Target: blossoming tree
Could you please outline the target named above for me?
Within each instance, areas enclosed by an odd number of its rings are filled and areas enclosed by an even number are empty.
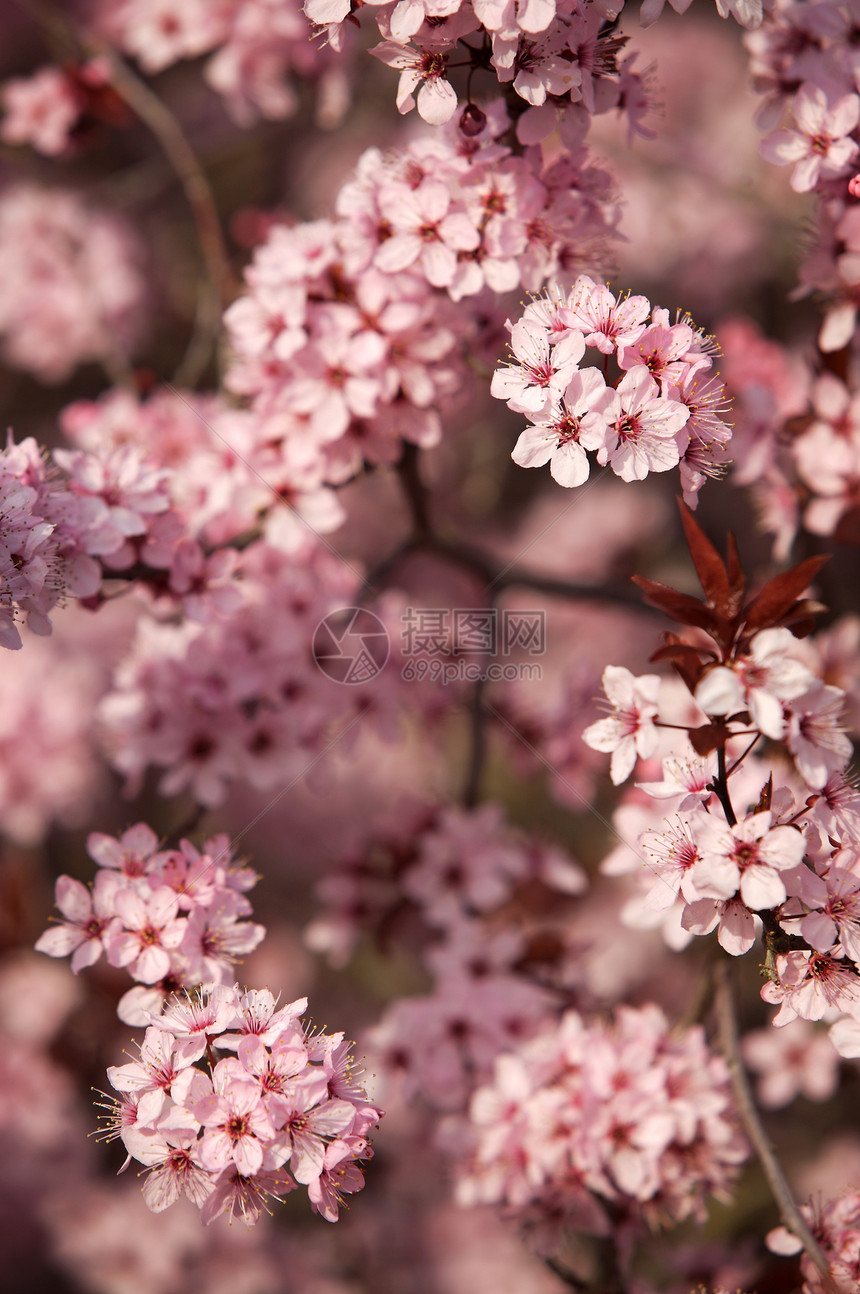
[[[684,2],[594,0],[75,0],[19,0],[0,15],[8,52],[0,72],[0,398],[10,430],[0,457],[0,624],[2,716],[0,1215],[12,1291],[274,1291],[583,1294],[848,1294],[860,1287],[860,1138],[854,1128],[860,1040],[860,796],[851,769],[860,724],[858,286],[860,282],[860,30],[848,0]]]

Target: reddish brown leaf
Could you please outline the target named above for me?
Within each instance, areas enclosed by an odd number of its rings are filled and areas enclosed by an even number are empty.
[[[860,544],[860,506],[856,505],[850,509],[839,519],[833,536],[838,542],[849,544]]]
[[[826,555],[807,559],[788,571],[776,576],[767,583],[745,609],[745,632],[772,627],[783,623],[787,614],[793,610],[800,596],[828,560]]]
[[[770,810],[772,801],[773,783],[773,774],[771,773],[767,783],[763,786],[756,808],[753,812],[761,812]]]
[[[719,629],[719,620],[715,613],[698,600],[653,580],[633,575],[632,580],[642,590],[646,602],[664,611],[678,622],[702,628],[712,634]]]
[[[688,730],[689,739],[695,751],[701,756],[705,756],[724,745],[730,734],[725,724],[719,723],[715,723]]]
[[[704,665],[703,657],[712,660],[716,659],[716,654],[703,649],[683,644],[668,644],[657,649],[649,658],[651,662],[668,661],[685,663],[693,667],[700,667]]]
[[[683,644],[673,644],[659,648],[650,658],[651,662],[669,661],[690,692],[694,693],[703,672],[706,662],[701,658],[704,656],[715,660],[715,653],[705,651]]]
[[[728,607],[730,592],[729,580],[725,565],[715,547],[706,536],[695,520],[692,513],[682,501],[678,500],[679,508],[689,550],[699,579],[709,605],[715,608],[723,615],[729,614]]]
[[[729,614],[732,618],[738,615],[742,607],[746,589],[746,579],[741,564],[736,540],[733,532],[729,532],[727,544],[727,565],[730,590],[729,605]]]

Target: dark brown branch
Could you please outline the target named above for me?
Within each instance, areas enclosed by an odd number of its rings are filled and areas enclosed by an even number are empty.
[[[39,0],[16,0],[20,7],[42,27],[49,42],[72,57],[78,54],[101,58],[107,64],[111,84],[116,93],[155,136],[181,184],[194,220],[206,273],[201,281],[193,333],[184,357],[174,377],[178,386],[193,386],[206,366],[220,331],[222,314],[232,295],[232,274],[216,203],[206,175],[178,120],[153,90],[117,54],[110,45],[90,33],[77,30],[54,7]]]
[[[772,1144],[762,1123],[741,1058],[738,1024],[729,964],[724,962],[717,967],[715,1001],[722,1050],[727,1063],[740,1119],[759,1160],[784,1224],[798,1239],[824,1281],[825,1288],[833,1294],[839,1294],[831,1275],[829,1263],[796,1204]]]
[[[205,368],[220,331],[222,314],[232,294],[232,275],[219,215],[212,190],[194,151],[176,118],[157,95],[108,47],[88,40],[92,50],[107,61],[111,83],[116,92],[156,137],[181,184],[194,220],[206,273],[199,293],[193,333],[184,357],[173,378],[175,385],[193,387]]]

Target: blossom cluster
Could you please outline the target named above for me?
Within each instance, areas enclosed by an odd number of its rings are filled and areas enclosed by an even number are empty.
[[[849,7],[816,1],[804,7],[779,6],[767,24],[745,37],[756,87],[765,97],[759,113],[759,124],[769,132],[761,145],[764,157],[778,165],[792,165],[791,186],[796,192],[816,192],[820,198],[816,236],[800,273],[804,291],[816,290],[830,299],[818,343],[824,351],[838,350],[849,341],[854,329],[857,305],[856,270],[858,228],[855,199],[851,186],[860,150],[860,100],[854,73],[860,42]]]
[[[324,78],[320,93],[331,100],[329,112],[337,121],[336,103],[345,97],[328,51],[311,41],[309,24],[296,0],[191,0],[178,7],[165,0],[99,0],[90,6],[89,27],[139,62],[146,74],[157,73],[179,61],[210,55],[202,70],[206,83],[223,98],[228,111],[237,123],[247,127],[260,117],[278,120],[293,116],[299,105],[298,81]]]
[[[829,1266],[829,1280],[825,1281],[820,1271],[803,1250],[801,1243],[786,1227],[780,1227],[769,1233],[766,1244],[772,1252],[782,1255],[801,1254],[801,1272],[804,1279],[801,1294],[827,1294],[828,1290],[840,1294],[853,1294],[860,1280],[860,1193],[852,1189],[836,1199],[830,1199],[818,1206],[802,1205],[800,1211],[820,1246]]]
[[[563,850],[515,829],[505,819],[500,805],[490,803],[469,810],[407,802],[398,806],[370,839],[359,842],[321,881],[317,890],[325,908],[306,930],[306,942],[340,966],[350,957],[362,934],[402,944],[418,957],[432,981],[431,992],[394,1001],[364,1039],[381,1073],[397,1079],[404,1098],[419,1096],[433,1109],[462,1110],[476,1080],[489,1075],[495,1057],[519,1039],[532,1035],[553,1012],[559,991],[568,997],[582,985],[573,944],[564,927],[563,915],[586,887],[585,874]],[[525,895],[544,894],[547,904],[529,910]],[[555,920],[546,916],[546,906],[552,906]]]
[[[319,543],[297,560],[262,543],[248,550],[243,561],[243,601],[239,608],[209,625],[142,620],[129,653],[116,672],[112,688],[102,700],[99,714],[110,759],[132,787],[138,787],[148,766],[165,770],[158,787],[167,795],[187,790],[207,806],[222,802],[228,786],[237,779],[263,789],[302,775],[320,750],[328,723],[359,705],[366,688],[337,688],[319,670],[311,654],[314,630],[324,616],[354,599],[355,579],[351,572]]]
[[[505,821],[501,806],[490,802],[472,810],[419,804],[401,804],[370,842],[360,841],[329,870],[316,889],[324,910],[307,930],[307,941],[316,951],[325,952],[334,964],[344,965],[352,954],[362,933],[388,924],[405,899],[421,913],[422,920],[435,931],[447,932],[509,903],[517,888],[538,881],[560,893],[577,894],[585,887],[585,873],[558,848],[524,835]]]
[[[140,340],[148,311],[144,247],[135,230],[117,214],[86,202],[73,190],[54,187],[47,189],[31,183],[17,183],[0,190],[0,335],[4,360],[50,384],[64,380],[80,364],[98,361],[115,370],[117,360],[125,360]]]
[[[532,424],[520,435],[511,457],[522,467],[549,465],[553,478],[564,487],[580,487],[589,477],[592,453],[600,466],[609,465],[622,480],[632,481],[679,466],[685,499],[693,507],[706,477],[720,475],[728,459],[726,448],[732,430],[719,416],[727,408],[723,382],[711,373],[713,345],[685,319],[672,324],[667,310],[653,308],[645,296],[615,296],[608,288],[581,274],[568,294],[556,288],[533,300],[510,329],[511,362],[495,370],[490,391]],[[621,374],[613,382],[607,381],[609,358],[614,357]],[[603,368],[581,365],[596,352],[603,360]]]
[[[243,991],[229,983],[169,998],[160,1014],[151,1012],[138,1060],[108,1069],[108,1079],[119,1097],[107,1099],[107,1133],[121,1139],[130,1157],[149,1169],[142,1193],[151,1210],[161,1213],[183,1194],[199,1207],[204,1225],[224,1213],[254,1225],[269,1198],[282,1199],[300,1184],[306,1187],[312,1209],[334,1223],[344,1197],[362,1189],[365,1180],[358,1162],[372,1154],[366,1134],[378,1123],[382,1112],[368,1101],[361,1083],[362,1072],[342,1034],[312,1033],[299,1018],[308,1006],[306,997],[280,1008],[268,990]],[[236,1053],[217,1059],[216,1052]]]
[[[77,492],[95,493],[110,503],[125,540],[104,558],[105,573],[134,571],[172,611],[178,603],[189,620],[203,623],[238,610],[241,603],[242,562],[235,542],[256,540],[281,551],[294,552],[314,536],[334,529],[342,523],[344,512],[331,491],[313,485],[289,456],[281,453],[280,429],[244,410],[234,409],[219,397],[158,388],[143,402],[127,391],[113,390],[97,401],[78,401],[63,410],[60,425],[77,450],[57,452]],[[157,496],[148,492],[157,483]]]
[[[56,881],[56,903],[63,919],[40,935],[35,948],[52,957],[70,956],[74,973],[97,962],[104,953],[110,965],[124,968],[138,985],[124,995],[117,1010],[123,1022],[134,1025],[145,1024],[172,990],[202,984],[232,984],[234,959],[254,950],[264,937],[265,927],[245,920],[253,911],[245,894],[258,880],[253,870],[235,863],[227,835],[218,835],[204,842],[201,853],[186,839],[175,849],[160,849],[158,838],[148,825],[139,822],[116,839],[98,831],[89,834],[87,852],[100,868],[91,887],[65,874]]]
[[[28,145],[37,151],[52,157],[72,153],[96,124],[126,124],[129,112],[110,84],[110,66],[104,58],[97,57],[79,64],[69,62],[62,68],[49,63],[28,76],[14,77],[0,84],[0,99],[3,109],[0,136],[6,143]]]
[[[823,562],[814,558],[775,578],[750,601],[743,603],[744,578],[734,554],[731,575],[688,513],[684,522],[693,558],[709,600],[705,604],[650,580],[638,580],[650,600],[696,630],[685,637],[672,634],[656,656],[674,662],[688,692],[665,707],[659,675],[635,676],[622,667],[608,666],[603,681],[613,712],[584,731],[586,744],[612,754],[611,780],[623,783],[640,760],[662,755],[662,781],[642,781],[634,815],[624,823],[628,833],[636,822],[637,845],[616,850],[603,868],[618,873],[647,867],[648,889],[629,904],[625,914],[637,924],[668,924],[669,937],[680,947],[688,937],[718,931],[719,944],[734,957],[748,952],[761,932],[767,941],[769,982],[761,989],[764,1000],[781,1006],[774,1024],[839,1017],[830,1034],[841,1055],[860,1055],[860,851],[860,795],[845,777],[853,746],[841,723],[846,693],[820,678],[821,664],[787,626],[809,627],[813,604],[800,596]],[[779,749],[773,762],[750,751],[763,738]],[[664,724],[672,740],[660,749]],[[797,936],[801,946],[788,946],[784,936]]]
[[[850,346],[860,303],[857,266],[860,249],[856,172],[860,171],[860,98],[855,71],[860,43],[849,7],[816,1],[806,6],[778,5],[762,28],[745,36],[755,85],[764,98],[757,118],[766,133],[761,148],[764,157],[779,166],[792,166],[789,182],[795,192],[817,196],[813,231],[799,269],[798,297],[814,294],[824,301],[824,318],[818,334],[819,357],[812,368],[804,359],[754,335],[749,328],[732,323],[721,337],[728,355],[727,382],[736,398],[739,482],[752,485],[766,528],[774,534],[777,555],[783,558],[800,526],[817,535],[833,535],[840,541],[857,542],[856,484],[860,461],[853,373],[834,364],[831,372],[823,357]],[[764,367],[752,361],[752,347],[765,362]]]
[[[102,577],[132,570],[173,607],[179,604],[191,620],[204,621],[237,608],[242,598],[232,578],[238,555],[223,544],[254,523],[274,497],[237,456],[231,491],[215,480],[215,465],[224,459],[212,452],[213,433],[193,402],[184,408],[181,396],[171,397],[168,411],[174,458],[182,451],[193,469],[202,457],[205,467],[186,482],[168,467],[167,447],[146,436],[157,424],[164,430],[165,409],[155,401],[144,414],[134,397],[117,391],[98,406],[80,402],[64,411],[64,427],[83,448],[56,448],[49,463],[31,437],[0,452],[2,600],[2,645],[14,649],[22,645],[15,618],[22,615],[35,633],[50,634],[49,611],[68,596],[99,603]],[[177,408],[186,416],[176,420]]]
[[[105,510],[92,501],[73,497],[55,469],[51,468],[36,441],[30,437],[16,446],[10,435],[8,446],[0,453],[0,644],[9,649],[20,649],[22,642],[15,620],[23,615],[30,630],[43,635],[51,633],[50,611],[67,596],[87,597],[97,593],[100,583],[100,567],[93,554],[103,549]]]
[[[248,289],[225,313],[234,358],[225,379],[230,390],[251,400],[252,408],[281,439],[291,462],[317,484],[323,479],[338,484],[352,477],[363,463],[396,462],[403,440],[427,447],[441,439],[441,415],[452,412],[471,390],[473,382],[464,361],[466,344],[482,346],[480,311],[492,318],[497,311],[485,290],[539,289],[547,278],[575,265],[599,263],[614,227],[615,209],[606,174],[588,165],[584,155],[544,163],[537,148],[518,156],[500,138],[510,124],[500,102],[488,110],[479,129],[466,132],[464,114],[437,138],[418,139],[396,154],[368,150],[336,200],[336,218],[294,226],[274,224],[246,273]],[[455,308],[465,297],[478,297],[474,309]]]
[[[734,1115],[727,1066],[708,1048],[701,1026],[673,1032],[659,1007],[620,1007],[609,1022],[568,1011],[557,1026],[496,1061],[493,1081],[475,1091],[469,1110],[472,1150],[458,1177],[457,1196],[462,1204],[497,1204],[534,1231],[537,1244],[551,1252],[562,1228],[593,1235],[609,1235],[612,1226],[606,1204],[627,1219],[626,1226],[659,1225],[704,1215],[708,1195],[726,1196],[748,1151]]]
[[[784,353],[776,343],[767,342],[748,325],[736,324],[720,330],[726,359],[725,377],[735,401],[739,467],[735,474],[740,484],[750,484],[760,507],[766,529],[774,534],[776,556],[784,557],[800,528],[818,536],[833,536],[839,541],[852,543],[856,538],[857,479],[860,472],[860,410],[852,382],[829,371],[815,372],[797,356]]]
[[[402,114],[416,107],[426,122],[439,126],[450,120],[458,106],[458,95],[449,77],[452,55],[467,55],[474,68],[493,76],[498,83],[509,86],[521,101],[517,125],[517,136],[524,145],[548,138],[557,128],[566,147],[576,149],[587,131],[590,116],[615,109],[627,113],[631,133],[651,134],[641,123],[649,108],[647,78],[634,70],[635,54],[618,61],[628,38],[617,34],[615,24],[625,1],[573,0],[443,0],[373,0],[374,17],[382,42],[370,51],[387,65],[400,71],[396,106]],[[341,48],[345,26],[361,7],[352,0],[305,0],[304,11],[335,48]],[[762,18],[759,0],[717,1],[723,17],[731,10],[744,24],[753,25]],[[654,21],[663,5],[652,0],[642,6],[643,21]],[[479,115],[481,110],[469,102],[468,108]]]

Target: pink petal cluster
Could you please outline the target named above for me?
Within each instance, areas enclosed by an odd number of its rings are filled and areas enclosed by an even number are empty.
[[[187,788],[201,804],[221,803],[230,784],[238,779],[261,789],[279,786],[304,773],[320,749],[330,721],[360,710],[363,701],[374,695],[382,705],[387,683],[385,673],[366,687],[339,688],[321,672],[310,653],[315,631],[322,619],[337,608],[354,604],[357,581],[351,570],[319,541],[305,547],[298,558],[264,543],[254,544],[243,556],[242,604],[204,625],[187,620],[179,625],[143,619],[131,648],[99,710],[113,764],[136,787],[149,766],[164,770],[158,786],[163,794],[176,794]]]
[[[242,126],[252,125],[259,117],[278,120],[294,115],[299,105],[298,80],[332,77],[332,56],[325,48],[310,41],[311,29],[297,0],[186,0],[179,6],[163,0],[100,0],[92,6],[92,21],[101,32],[139,62],[145,73],[157,73],[179,61],[210,55],[202,70],[205,81],[223,97],[230,115]]]
[[[335,529],[344,518],[341,506],[303,456],[284,447],[281,427],[248,411],[230,408],[221,398],[158,389],[144,402],[127,392],[114,389],[97,402],[79,401],[62,411],[62,428],[79,450],[57,450],[55,456],[70,474],[72,492],[96,499],[105,507],[101,555],[106,574],[135,567],[136,573],[167,605],[179,603],[187,619],[203,624],[239,610],[243,603],[243,561],[231,542],[256,530],[265,542],[287,552],[299,549],[314,535]]]
[[[93,537],[101,521],[98,505],[74,497],[56,471],[50,467],[36,441],[30,437],[16,446],[10,435],[8,445],[0,454],[0,645],[16,651],[23,644],[15,621],[23,616],[30,630],[43,636],[51,633],[50,611],[67,596],[88,597],[99,591],[100,569],[91,552],[99,548]]]
[[[760,126],[769,132],[761,145],[764,157],[778,165],[793,165],[790,183],[795,192],[816,192],[821,199],[814,234],[800,271],[801,291],[823,294],[828,303],[818,343],[824,351],[837,351],[851,339],[859,303],[857,266],[860,231],[856,202],[850,189],[860,145],[860,100],[856,78],[858,44],[849,9],[818,0],[811,5],[778,7],[759,31],[746,36],[756,88],[766,96],[759,114]]]
[[[517,831],[504,821],[499,805],[489,804],[473,810],[405,804],[380,833],[356,847],[318,886],[326,910],[307,930],[307,943],[341,966],[354,950],[360,935],[370,933],[417,953],[432,982],[431,992],[394,1001],[365,1039],[381,1077],[396,1083],[405,1100],[418,1097],[436,1110],[463,1110],[476,1081],[489,1077],[495,1057],[523,1038],[532,1036],[553,1013],[556,993],[575,994],[583,981],[565,916],[586,885],[585,875],[563,850]],[[528,894],[545,896],[545,911],[515,923],[509,917]]]
[[[632,1222],[652,1226],[705,1216],[708,1195],[726,1196],[747,1151],[733,1110],[728,1072],[724,1061],[709,1050],[701,1027],[674,1032],[658,1007],[619,1007],[611,1022],[566,1012],[557,1029],[544,1033],[497,1060],[493,1082],[477,1089],[469,1108],[471,1152],[459,1175],[456,1193],[461,1204],[498,1204],[527,1227],[541,1227],[542,1235],[557,1241],[563,1229],[601,1236],[609,1233],[610,1208],[619,1207]]]
[[[29,144],[38,151],[50,156],[60,155],[68,148],[70,134],[78,123],[81,111],[81,98],[74,81],[59,68],[48,64],[30,76],[13,78],[3,83],[0,92],[4,114],[0,128],[0,138],[11,144]]]
[[[49,383],[62,381],[81,363],[128,356],[142,335],[147,301],[143,246],[129,225],[114,213],[88,206],[75,191],[60,189],[47,190],[31,184],[17,184],[0,192],[0,334],[5,361]]]
[[[803,1249],[802,1243],[785,1227],[780,1227],[769,1233],[766,1239],[768,1247],[772,1252],[782,1255],[799,1255],[803,1280],[801,1294],[826,1294],[834,1290],[839,1294],[853,1294],[860,1281],[860,1193],[851,1189],[836,1199],[800,1206],[800,1210],[820,1246],[829,1265],[829,1282],[825,1280]]]
[[[735,325],[727,337],[721,329],[721,340],[726,351],[728,386],[734,393],[738,419],[735,432],[739,447],[740,479],[751,484],[763,507],[767,529],[775,534],[777,555],[784,554],[801,525],[814,535],[839,535],[844,520],[849,522],[856,505],[856,483],[860,469],[860,408],[851,387],[834,374],[825,371],[815,376],[790,353],[772,355],[767,372],[754,371],[734,353],[732,332],[748,351],[751,343],[761,355],[762,339]],[[857,248],[860,252],[860,224],[856,225]],[[783,432],[787,424],[794,432],[788,439]],[[833,349],[818,339],[823,350]],[[854,327],[852,309],[849,327]]]
[[[204,842],[202,853],[184,839],[178,849],[161,849],[154,831],[140,822],[117,839],[95,831],[87,838],[88,853],[100,868],[91,887],[65,875],[56,882],[56,902],[63,919],[42,934],[36,944],[37,950],[53,957],[69,956],[75,973],[99,960],[103,952],[112,966],[123,967],[140,986],[126,993],[119,1005],[120,1018],[131,1024],[145,1024],[173,987],[232,983],[234,961],[259,946],[266,928],[245,920],[253,911],[244,891],[257,882],[254,873],[235,864],[228,838],[222,834]]]
[[[587,257],[611,236],[612,206],[596,189],[597,174],[574,161],[545,165],[537,149],[518,156],[498,140],[509,124],[500,104],[487,114],[479,133],[463,137],[461,120],[435,139],[417,140],[397,154],[368,151],[336,200],[336,219],[295,226],[274,224],[246,274],[248,289],[224,315],[234,352],[227,387],[250,400],[254,410],[282,440],[290,457],[324,480],[338,485],[356,473],[364,462],[389,463],[397,460],[404,440],[428,447],[442,435],[440,415],[460,406],[474,384],[464,364],[464,347],[475,338],[475,313],[452,304],[490,289],[501,292],[521,286],[536,290],[571,257]]]
[[[512,84],[514,92],[529,105],[516,124],[520,143],[532,144],[548,138],[558,126],[568,147],[577,147],[586,133],[589,116],[615,109],[628,112],[632,128],[636,130],[637,104],[644,98],[642,79],[632,69],[633,58],[617,62],[623,43],[605,29],[607,8],[592,0],[396,0],[373,0],[374,18],[383,41],[370,52],[400,73],[396,102],[401,114],[416,107],[424,121],[437,126],[450,120],[458,107],[458,95],[448,79],[450,59],[467,51],[489,50],[488,68],[501,84]],[[355,17],[350,0],[305,0],[304,11],[313,24],[324,29],[330,45],[341,48],[346,22]],[[471,104],[467,106],[478,116],[482,110]]]
[[[332,867],[316,888],[324,910],[307,929],[306,940],[315,951],[325,952],[334,964],[343,965],[351,956],[362,933],[391,924],[405,897],[420,911],[423,923],[448,937],[459,936],[465,922],[477,924],[475,919],[504,907],[523,886],[539,883],[560,894],[577,895],[587,886],[584,872],[562,851],[523,834],[507,823],[500,805],[489,803],[472,810],[450,807],[436,809],[420,803],[398,806],[397,816],[369,841],[362,840]],[[473,948],[465,959],[478,955]]]
[[[223,1213],[253,1225],[270,1199],[281,1199],[301,1185],[306,1187],[312,1209],[334,1223],[345,1198],[365,1185],[361,1161],[371,1156],[368,1133],[379,1121],[382,1112],[369,1102],[361,1082],[362,1075],[342,1034],[311,1033],[299,1018],[308,1006],[306,997],[280,1008],[268,990],[243,991],[228,982],[210,989],[170,998],[161,1014],[151,1013],[138,1060],[108,1069],[108,1079],[118,1095],[111,1118],[130,1156],[148,1170],[142,1196],[150,1209],[161,1213],[183,1194],[198,1206],[206,1226]]]
[[[610,773],[613,784],[619,785],[632,773],[638,757],[644,759],[653,755],[657,747],[658,733],[654,724],[659,708],[660,677],[656,675],[633,676],[625,667],[608,665],[604,671],[602,681],[605,693],[612,710],[610,716],[591,724],[582,734],[584,742],[593,749],[611,754]]]
[[[711,347],[687,320],[670,324],[667,311],[652,308],[644,296],[616,298],[608,288],[581,274],[568,294],[555,287],[529,304],[518,322],[510,324],[512,360],[495,372],[490,391],[532,424],[520,435],[511,457],[521,466],[536,467],[549,463],[554,480],[567,487],[581,486],[589,477],[592,462],[609,466],[622,480],[631,481],[680,466],[686,501],[693,507],[706,476],[719,475],[727,461],[726,446],[732,432],[719,415],[726,409],[723,382],[708,373],[712,366]],[[582,366],[590,347],[604,357],[602,369]],[[607,358],[614,356],[619,376],[609,381]]]

